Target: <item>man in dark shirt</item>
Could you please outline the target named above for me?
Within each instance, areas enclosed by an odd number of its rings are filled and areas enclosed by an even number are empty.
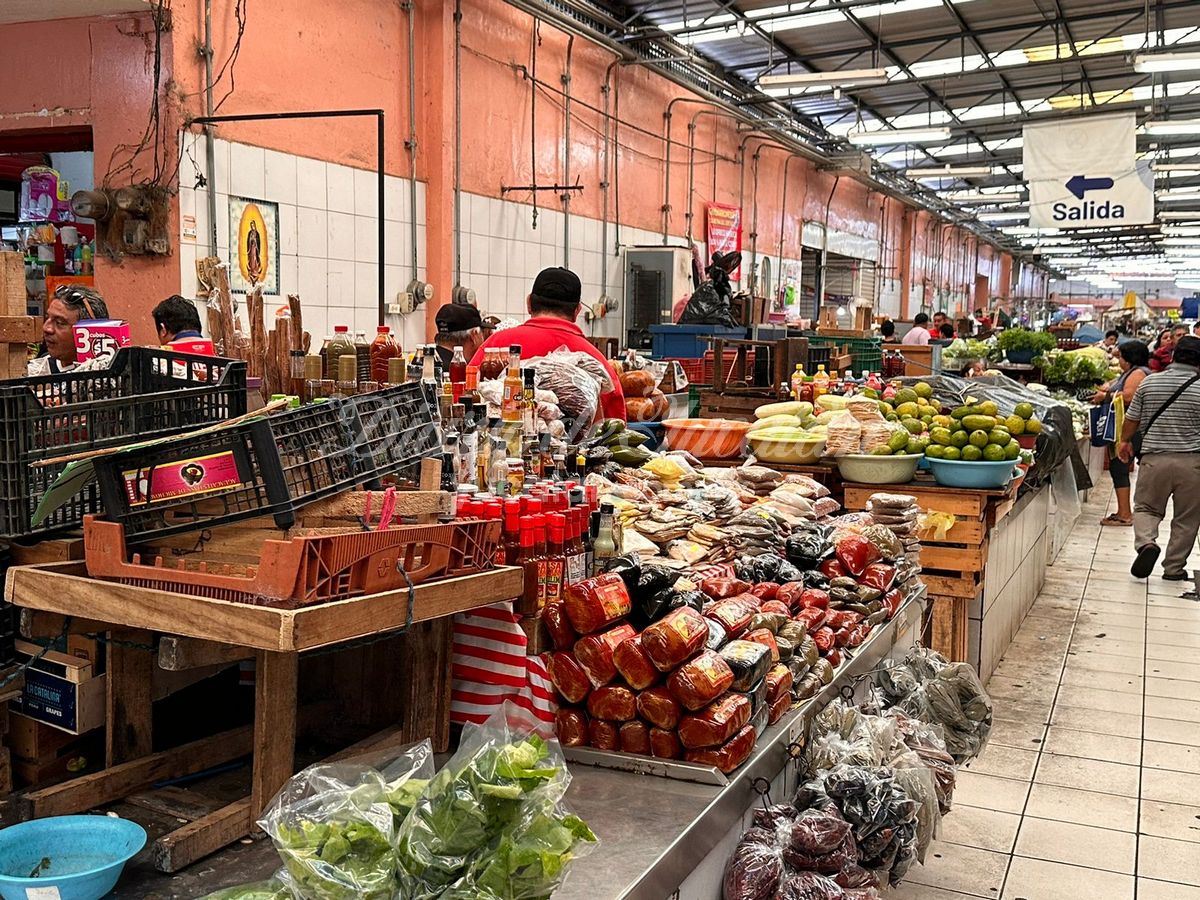
[[[450,303],[441,307],[436,314],[435,321],[437,332],[435,349],[444,370],[448,370],[453,356],[453,351],[456,346],[461,346],[466,360],[470,361],[478,347],[482,344],[484,339],[481,332],[482,319],[477,307],[464,304]]]

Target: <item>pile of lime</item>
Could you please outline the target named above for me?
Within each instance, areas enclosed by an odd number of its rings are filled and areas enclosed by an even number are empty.
[[[886,445],[878,447],[873,451],[873,455],[923,454],[931,444],[930,430],[936,418],[940,416],[942,405],[933,395],[933,389],[928,383],[918,382],[912,386],[898,390],[890,401],[880,401],[881,412],[888,421],[897,422],[905,429],[895,433]]]
[[[955,409],[948,415],[936,415],[930,425],[929,442],[923,453],[930,458],[960,461],[991,461],[1016,460],[1022,455],[1017,435],[1041,433],[1041,424],[1034,416],[1033,407],[1027,403],[1017,404],[1011,415],[1001,416],[996,404],[991,401],[976,402],[969,398],[966,404]]]

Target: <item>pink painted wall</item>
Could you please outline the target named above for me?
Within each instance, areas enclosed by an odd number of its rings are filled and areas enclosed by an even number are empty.
[[[71,20],[0,27],[0,132],[15,132],[84,125],[92,127],[96,184],[127,184],[149,178],[154,155],[148,150],[136,156],[133,167],[108,177],[109,170],[130,158],[120,147],[139,143],[145,131],[154,87],[153,24],[150,16]],[[154,333],[148,311],[161,299],[179,290],[179,267],[175,259],[128,257],[118,263],[96,256],[95,283],[108,302],[110,313],[130,319],[135,342],[150,342]],[[169,31],[163,38],[162,106],[165,140],[160,159],[173,167],[178,119],[166,89],[172,71],[174,51]]]
[[[910,259],[902,235],[905,208],[848,177],[836,178],[759,137],[745,138],[730,119],[703,113],[707,105],[644,66],[614,67],[613,109],[619,108],[618,141],[608,212],[624,225],[685,236],[704,240],[704,204],[716,202],[743,206],[745,250],[777,256],[782,225],[784,257],[799,257],[802,223],[810,220],[878,242],[882,276],[897,277],[907,267],[910,284],[968,294],[977,272],[988,275],[990,292],[997,293],[1008,263],[1003,256],[923,212],[915,213]],[[542,22],[536,38],[533,19],[500,0],[463,0],[463,189],[499,198],[502,186],[566,180],[562,86],[569,52],[572,105],[569,178],[584,186],[569,205],[575,215],[602,216],[604,81],[613,53]],[[293,0],[284,14],[252,3],[235,68],[236,88],[219,111],[233,113],[357,107],[385,109],[388,173],[407,175],[408,81],[406,20],[398,4],[344,0],[332,16],[325,0]],[[141,136],[152,89],[150,18],[100,19],[0,27],[0,129],[87,123],[94,128],[98,182],[102,182],[113,147]],[[429,184],[427,268],[444,301],[452,280],[453,6],[438,0],[417,0],[418,176]],[[222,124],[218,134],[230,140],[361,167],[375,166],[375,128],[366,120]],[[184,117],[202,113],[201,0],[174,0],[163,75],[166,133],[172,146]],[[178,262],[146,259],[98,263],[97,280],[117,312],[134,320],[136,338],[149,339],[148,310],[158,299],[178,289]],[[219,69],[234,48],[234,0],[213,0],[214,54]],[[696,156],[692,197],[688,198],[688,125],[694,121]],[[670,170],[665,168],[664,113],[672,100]],[[562,208],[552,192],[543,192],[538,204]],[[532,91],[535,43],[537,76],[547,86]],[[63,107],[55,116],[29,118],[32,112]],[[227,74],[217,88],[218,99],[231,87]],[[1019,291],[1038,290],[1030,275]],[[509,193],[507,199],[527,202],[531,196]]]

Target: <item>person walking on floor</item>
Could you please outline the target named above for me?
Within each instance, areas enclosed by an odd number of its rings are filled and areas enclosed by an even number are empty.
[[[1134,545],[1137,554],[1130,573],[1139,579],[1150,576],[1161,552],[1157,542],[1160,524],[1165,517],[1168,500],[1174,504],[1171,531],[1163,566],[1163,579],[1183,581],[1188,577],[1186,566],[1200,529],[1200,338],[1185,336],[1174,345],[1173,361],[1163,372],[1147,375],[1138,388],[1126,414],[1117,457],[1127,465],[1138,454],[1141,464],[1133,511]],[[1135,451],[1134,440],[1141,440]]]
[[[1139,386],[1149,373],[1149,351],[1146,345],[1139,341],[1129,341],[1119,347],[1118,360],[1121,371],[1120,376],[1101,387],[1091,399],[1094,404],[1111,403],[1119,394],[1122,398],[1124,407],[1128,409]],[[1109,457],[1109,469],[1117,500],[1117,511],[1102,520],[1100,524],[1111,526],[1129,526],[1134,522],[1131,507],[1130,466],[1116,456],[1117,447],[1115,442],[1108,445]]]

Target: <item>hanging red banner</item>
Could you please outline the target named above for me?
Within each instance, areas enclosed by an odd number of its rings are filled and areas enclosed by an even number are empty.
[[[737,207],[711,203],[706,205],[706,236],[709,261],[716,252],[726,253],[740,251],[742,247],[741,210]],[[729,274],[734,282],[739,278],[740,267]]]

